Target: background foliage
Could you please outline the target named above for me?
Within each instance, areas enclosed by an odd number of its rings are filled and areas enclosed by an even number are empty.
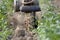
[[[12,11],[12,7],[11,3],[12,5],[12,0],[1,0],[3,1],[0,0],[0,40],[6,40],[6,39],[11,32],[11,29],[8,28],[7,19],[7,13]]]
[[[39,40],[60,40],[60,12],[55,12],[54,10],[56,9],[51,3],[51,0],[40,0],[40,6],[42,10],[41,12],[42,12],[42,19],[40,21],[38,21],[39,22],[39,25],[37,29],[37,31],[39,35]],[[58,9],[58,8],[57,9]]]
[[[39,23],[38,28],[35,30],[33,30],[37,32],[39,36],[38,40],[60,40],[60,12],[56,12],[54,11],[55,7],[51,4],[51,0],[39,0],[41,9],[42,11],[41,10],[42,14],[42,19],[38,21]],[[4,0],[0,1],[0,40],[6,40],[7,38],[11,33],[12,29],[7,28],[9,27],[7,21],[7,15],[8,11],[10,13],[12,13],[12,9],[13,7],[12,8],[13,2],[13,0]],[[57,7],[57,9],[58,9],[58,8]]]

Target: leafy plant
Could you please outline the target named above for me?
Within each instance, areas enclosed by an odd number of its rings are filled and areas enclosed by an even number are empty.
[[[49,0],[48,1],[46,0],[45,1],[47,1],[48,3],[44,2],[41,4],[41,8],[42,8],[42,19],[40,21],[38,21],[39,22],[38,28],[37,28],[37,31],[39,35],[39,40],[60,40],[60,14],[57,14],[56,12],[54,12],[55,7],[51,5],[49,2]],[[43,0],[44,1],[44,0]],[[44,5],[43,4],[44,4]],[[42,5],[43,5],[43,6]],[[57,8],[58,9],[58,8]]]
[[[11,32],[12,30],[8,28],[7,17],[8,10],[10,13],[12,10],[12,4],[11,6],[12,0],[2,0],[0,3],[0,40],[6,40],[9,34],[11,34]]]

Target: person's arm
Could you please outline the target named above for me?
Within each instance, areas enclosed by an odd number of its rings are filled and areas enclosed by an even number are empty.
[[[24,2],[21,4],[28,4],[33,2],[35,0],[33,0],[29,2]]]

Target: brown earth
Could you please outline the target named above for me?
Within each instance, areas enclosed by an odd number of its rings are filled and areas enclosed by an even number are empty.
[[[60,8],[60,0],[53,0],[51,1],[54,6]]]
[[[37,33],[33,32],[32,33],[30,29],[32,29],[34,24],[33,20],[34,21],[33,17],[34,19],[33,13],[26,13],[20,12],[16,12],[10,16],[8,16],[9,23],[13,26],[14,26],[15,30],[14,28],[13,36],[11,40],[37,40],[38,38]],[[40,12],[36,12],[36,16],[37,20],[40,20],[41,18],[41,13]]]

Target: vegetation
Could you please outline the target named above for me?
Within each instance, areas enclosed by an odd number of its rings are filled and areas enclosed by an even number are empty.
[[[42,0],[42,3],[40,4],[42,9],[42,18],[39,22],[38,20],[39,24],[39,27],[38,25],[37,31],[39,35],[39,40],[60,40],[60,16],[59,12],[55,13],[57,12],[54,12],[55,7],[53,5],[52,6],[50,2],[52,1],[46,0]],[[40,1],[41,3],[41,0]],[[58,9],[58,8],[57,7],[57,9]]]
[[[40,5],[42,12],[41,10],[42,14],[42,19],[38,21],[39,23],[38,28],[35,30],[32,31],[36,31],[37,32],[39,36],[38,40],[60,40],[60,12],[54,12],[55,7],[51,4],[51,0],[38,0],[40,1]],[[7,21],[7,15],[8,11],[10,13],[12,13],[12,6],[13,2],[12,4],[13,0],[2,0],[0,3],[0,40],[6,40],[9,35],[10,35],[12,31],[13,30],[9,28]],[[58,8],[57,7],[57,9],[58,9]]]
[[[6,39],[11,32],[12,30],[8,28],[7,17],[8,10],[10,12],[11,12],[10,9],[11,11],[11,6],[12,0],[4,0],[0,1],[0,40],[6,40]]]

